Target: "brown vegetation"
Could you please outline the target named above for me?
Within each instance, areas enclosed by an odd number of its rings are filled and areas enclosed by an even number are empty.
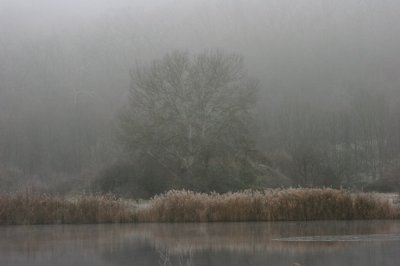
[[[147,222],[225,222],[248,221],[293,221],[326,220],[377,219],[394,219],[400,217],[399,209],[388,201],[365,193],[352,193],[345,190],[323,189],[279,189],[264,191],[246,191],[222,194],[213,193],[209,194],[181,190],[179,191],[173,190],[153,198],[148,204],[140,206],[130,204],[110,196],[83,196],[70,200],[61,197],[30,193],[8,194],[0,196],[0,224],[15,224],[98,223]]]
[[[105,223],[128,222],[133,221],[133,212],[121,202],[109,196],[83,196],[73,200],[68,200],[64,198],[53,196],[49,196],[45,194],[25,193],[9,194],[0,196],[0,224],[72,224],[95,223]]]
[[[138,221],[145,222],[211,222],[244,221],[293,221],[326,220],[374,219],[393,219],[399,217],[399,210],[387,201],[375,197],[371,194],[361,193],[355,194],[345,190],[325,189],[278,189],[265,191],[249,191],[221,194],[209,194],[186,191],[170,191],[154,198],[148,208],[142,209],[138,212]]]

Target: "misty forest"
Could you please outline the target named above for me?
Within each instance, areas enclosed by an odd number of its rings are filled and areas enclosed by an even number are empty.
[[[27,189],[59,193],[90,192],[110,193],[125,197],[147,198],[171,188],[223,192],[250,188],[299,187],[342,187],[360,190],[395,191],[399,189],[400,173],[400,60],[397,52],[400,42],[400,7],[396,1],[325,1],[307,0],[296,3],[289,1],[236,0],[200,1],[73,1],[67,4],[60,1],[1,1],[0,10],[0,191],[13,191]]]
[[[397,266],[400,241],[400,3],[396,0],[33,0],[0,0],[0,265],[21,266],[43,265],[150,266],[322,266]]]

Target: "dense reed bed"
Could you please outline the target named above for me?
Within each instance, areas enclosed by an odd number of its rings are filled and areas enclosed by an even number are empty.
[[[99,223],[113,223],[132,222],[134,219],[133,211],[127,207],[120,201],[108,196],[81,196],[73,200],[68,200],[64,198],[42,194],[18,193],[16,194],[9,194],[0,196],[0,224],[63,224],[76,224]]]
[[[378,219],[393,219],[400,218],[399,208],[385,200],[371,194],[353,193],[345,190],[323,189],[279,189],[264,191],[246,191],[222,194],[213,193],[209,194],[181,190],[179,191],[173,190],[155,197],[145,204],[136,205],[129,201],[124,201],[108,196],[82,196],[69,200],[61,197],[27,193],[0,195],[0,224],[67,224],[100,223],[153,222],[226,222],[249,221],[292,221],[325,220]]]
[[[185,191],[170,191],[152,199],[148,208],[141,209],[137,214],[138,221],[145,222],[212,222],[245,221],[297,221],[320,220],[341,220],[364,219],[392,219],[399,218],[399,209],[387,201],[366,193],[352,193],[346,190],[322,189],[313,189],[282,189],[263,191],[249,191],[221,194],[208,194]]]

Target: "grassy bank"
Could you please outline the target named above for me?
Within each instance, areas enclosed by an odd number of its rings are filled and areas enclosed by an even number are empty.
[[[344,190],[324,189],[285,189],[283,190],[255,191],[246,191],[222,194],[209,194],[186,191],[170,191],[155,197],[145,205],[136,205],[108,196],[82,196],[70,201],[64,198],[52,196],[26,193],[18,194],[9,194],[0,196],[0,224],[66,224],[99,223],[146,222],[223,222],[246,221],[292,221],[325,220],[378,219],[395,219],[400,217],[399,208],[384,200],[371,194],[359,193],[353,193]]]

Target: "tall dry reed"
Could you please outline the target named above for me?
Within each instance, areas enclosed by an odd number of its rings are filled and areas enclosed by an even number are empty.
[[[138,221],[143,222],[206,222],[263,221],[293,221],[371,219],[393,219],[399,217],[399,209],[388,202],[366,193],[352,193],[346,190],[320,189],[282,189],[263,191],[249,191],[221,194],[214,193],[210,194],[173,190],[153,198],[147,208],[140,209],[137,214]]]
[[[121,202],[109,196],[82,196],[72,200],[67,200],[63,198],[54,196],[49,196],[45,194],[18,193],[16,194],[9,194],[0,196],[0,224],[72,224],[95,223],[105,223],[128,222],[134,221],[134,214],[132,210],[128,208]]]
[[[399,208],[382,199],[378,198],[371,194],[359,193],[353,193],[345,190],[323,189],[279,189],[264,191],[246,191],[222,194],[213,193],[209,194],[192,192],[183,190],[179,191],[173,190],[155,197],[148,203],[143,206],[135,206],[110,196],[81,196],[71,200],[55,196],[50,196],[45,194],[23,193],[0,195],[0,224],[68,224],[101,223],[144,222],[225,222],[248,221],[292,221],[325,220],[376,219],[391,219],[400,218]]]

